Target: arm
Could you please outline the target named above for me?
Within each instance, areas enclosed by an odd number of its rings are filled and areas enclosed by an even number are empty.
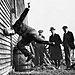
[[[25,18],[29,10],[28,8],[25,8],[24,12],[22,13],[20,17],[15,23],[13,27],[16,25],[19,25],[19,27]]]
[[[25,8],[22,14],[21,14],[19,19],[15,22],[14,26],[18,24],[18,25],[22,25],[21,24],[27,15],[30,7],[29,3],[30,4],[29,2],[28,4],[28,8]]]
[[[72,32],[71,33],[71,41],[74,42],[74,36]]]

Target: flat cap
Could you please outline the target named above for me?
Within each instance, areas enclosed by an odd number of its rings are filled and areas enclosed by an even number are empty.
[[[50,31],[55,30],[55,29],[56,28],[52,27],[51,26]]]
[[[63,26],[62,29],[67,29],[68,27],[67,26]]]
[[[37,31],[40,33],[41,33],[44,31],[42,30]]]

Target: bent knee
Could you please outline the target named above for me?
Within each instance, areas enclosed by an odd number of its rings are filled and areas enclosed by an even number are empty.
[[[39,33],[35,30],[33,30],[29,33],[35,35],[39,35]]]

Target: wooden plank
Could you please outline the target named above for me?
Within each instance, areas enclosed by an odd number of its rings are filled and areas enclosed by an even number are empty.
[[[1,23],[7,28],[10,27],[8,23],[6,23],[1,17],[0,19]]]
[[[3,1],[5,0],[1,0],[1,5],[5,11],[5,13],[6,11],[9,16],[10,18],[10,15],[8,13],[10,13],[10,8],[8,8],[5,2]]]
[[[9,27],[10,23],[6,21],[6,19],[4,19],[2,16],[0,17],[2,22],[3,21]],[[1,15],[1,14],[0,14]]]
[[[12,46],[2,43],[0,43],[1,46],[0,47],[2,46],[5,47],[3,46],[7,47],[11,47]]]
[[[12,75],[8,73],[12,72],[12,68],[8,69],[6,69],[8,70],[1,75],[9,75],[7,74]]]
[[[6,40],[0,39],[0,44],[3,43],[1,44],[5,44],[9,46],[12,44],[7,41]]]
[[[8,65],[10,66],[8,66],[5,68],[1,70],[0,71],[0,75],[8,75],[4,73],[8,73],[12,70],[12,66]]]
[[[6,54],[11,54],[11,51],[9,50],[0,49],[0,53],[3,54],[3,53]]]
[[[12,41],[15,42],[17,41],[17,39],[12,37]]]
[[[12,44],[16,45],[17,44],[19,35],[17,34],[15,34],[12,38]],[[14,38],[14,36],[15,36],[15,37]]]
[[[8,25],[10,25],[10,22],[7,21],[7,17],[6,19],[2,14],[0,14],[1,16],[0,15],[1,20],[2,20]]]
[[[16,44],[17,40],[12,40],[12,44],[16,43],[14,44]]]
[[[4,34],[3,33],[3,32],[0,28],[0,33]]]
[[[9,21],[10,19],[10,18],[5,11],[1,5],[0,13],[4,14],[7,18]]]
[[[10,47],[0,44],[0,49],[3,48],[1,49],[6,49],[11,50],[11,47]]]
[[[0,35],[0,39],[3,39],[9,42],[11,42],[10,37],[11,36],[8,37],[1,34]]]
[[[11,4],[6,1],[8,0],[1,0],[2,3],[8,11],[9,14],[10,12],[10,8],[11,8],[9,4]]]
[[[18,40],[18,36],[14,35],[16,36],[12,36],[12,40],[18,41],[16,40]]]
[[[8,15],[2,7],[0,4],[1,10],[1,12],[8,18],[6,19],[10,20],[10,16],[8,16]],[[0,14],[1,16],[1,13]],[[1,17],[0,16],[0,18],[1,18]]]
[[[12,43],[15,47],[17,43],[16,42],[12,42]]]
[[[12,56],[10,55],[1,55],[0,53],[0,59],[6,58],[10,58]]]
[[[4,0],[4,1],[9,9],[10,7],[11,9],[10,1],[12,0]]]
[[[0,66],[0,70],[6,67],[11,65],[11,62],[7,62],[9,63],[1,64]]]
[[[6,23],[10,25],[10,20],[7,20],[9,19],[4,16],[2,15],[4,14],[0,14],[1,15],[0,19],[1,17]]]
[[[0,29],[4,29],[5,27],[1,22],[1,18],[0,20]]]
[[[0,64],[3,64],[7,62],[11,62],[11,59],[9,58],[7,59],[0,59]]]
[[[4,43],[8,44],[6,43],[11,44],[11,41],[6,40],[8,39],[11,40],[9,38],[5,39],[4,38],[0,38],[0,43]]]

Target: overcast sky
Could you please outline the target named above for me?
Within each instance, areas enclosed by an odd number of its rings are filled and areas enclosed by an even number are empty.
[[[51,34],[49,30],[51,26],[55,27],[56,31],[61,37],[62,39],[63,32],[62,27],[64,24],[68,25],[70,31],[71,30],[75,35],[75,0],[26,0],[26,4],[28,2],[30,2],[30,7],[31,5],[30,10],[28,16],[28,24],[33,27],[37,30],[42,29],[44,30],[44,33],[43,33],[47,40],[48,39],[49,39],[50,34]]]

